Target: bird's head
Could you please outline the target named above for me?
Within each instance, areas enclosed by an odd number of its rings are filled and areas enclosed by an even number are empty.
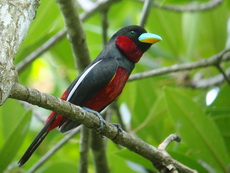
[[[135,25],[131,25],[123,28],[118,31],[113,35],[112,39],[115,40],[116,44],[116,45],[119,49],[130,61],[134,63],[138,62],[141,57],[143,53],[149,49],[151,45],[163,39],[159,36],[155,34],[147,33],[147,31],[143,28],[139,26]]]

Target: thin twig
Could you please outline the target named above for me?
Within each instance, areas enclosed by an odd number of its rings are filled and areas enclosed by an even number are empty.
[[[199,75],[195,75],[194,79],[192,80],[190,85],[187,85],[192,87],[195,88],[206,88],[212,86],[218,85],[224,82],[225,79],[222,74],[219,74],[215,76],[213,76],[209,78],[204,78],[203,80],[200,76],[202,75],[197,74]],[[230,68],[228,68],[225,72],[228,77],[230,77]]]
[[[222,61],[225,61],[230,59],[230,56],[223,58],[230,50],[230,49],[226,49],[228,50],[223,50],[223,51],[207,59],[202,59],[202,60],[190,63],[180,64],[172,65],[174,66],[165,67],[157,69],[150,70],[145,72],[139,73],[134,74],[129,77],[129,81],[137,80],[159,75],[167,74],[168,73],[182,71],[189,70],[206,67],[211,66],[215,66],[217,62],[219,62],[220,59],[222,59]]]
[[[143,9],[141,15],[141,17],[139,23],[140,26],[144,27],[147,21],[148,16],[150,12],[152,0],[145,0],[144,2]]]
[[[74,136],[78,133],[79,133],[81,127],[79,125],[79,127],[70,132],[69,134],[62,138],[62,140],[60,141],[52,148],[43,156],[29,169],[27,173],[31,173],[35,172],[38,168],[52,156],[63,146]]]
[[[216,65],[217,68],[220,72],[220,74],[221,72],[224,78],[227,82],[230,87],[230,80],[226,74],[225,72],[220,65],[219,63],[218,65]]]
[[[151,4],[154,6],[162,9],[178,12],[195,12],[202,11],[200,12],[210,10],[219,6],[223,1],[224,0],[211,0],[209,1],[204,3],[198,4],[191,4],[191,3],[187,5],[167,5],[169,4],[164,5],[164,3],[159,3],[159,1],[155,1]],[[137,0],[140,1],[145,1],[143,0]]]
[[[108,38],[108,32],[107,34],[108,26],[108,21],[107,16],[108,18],[107,13],[108,15],[108,9],[103,9],[101,12],[101,14],[102,18],[101,16],[102,22],[101,20],[102,28],[102,38],[103,44],[104,46],[107,42],[108,40],[107,36]]]
[[[57,43],[63,38],[66,36],[66,29],[63,29],[61,30],[56,34],[49,39],[42,45],[30,54],[20,62],[16,65],[16,69],[18,72],[19,73],[21,72],[33,62],[37,57],[41,56],[44,52],[48,50]]]
[[[178,135],[174,134],[172,134],[168,136],[158,147],[158,149],[163,150],[161,151],[165,153],[165,155],[169,155],[166,150],[167,146],[172,142],[174,141],[179,142],[181,141],[181,139]],[[169,165],[165,165],[165,167],[162,167],[162,165],[158,165],[157,162],[156,163],[152,163],[160,170],[162,171],[160,172],[167,172],[174,173],[178,173],[178,171],[174,165],[170,163]]]
[[[181,138],[176,134],[172,134],[168,136],[158,147],[158,149],[165,150],[166,150],[167,146],[173,141],[180,142],[181,140]]]

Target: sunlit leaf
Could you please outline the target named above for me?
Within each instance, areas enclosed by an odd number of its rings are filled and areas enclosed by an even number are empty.
[[[208,164],[218,170],[223,172],[226,171],[229,158],[223,139],[220,135],[220,133],[214,122],[207,116],[204,113],[200,106],[193,102],[193,101],[190,97],[179,90],[170,88],[165,88],[165,99],[171,116],[175,123],[179,133],[184,141],[189,145],[191,150],[190,152],[194,153],[201,164]]]

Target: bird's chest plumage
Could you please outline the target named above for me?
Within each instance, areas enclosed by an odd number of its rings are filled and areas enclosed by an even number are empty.
[[[101,111],[104,107],[110,103],[118,97],[122,91],[129,76],[129,74],[124,68],[120,67],[118,67],[116,72],[110,82],[91,99],[85,105],[85,107],[98,111]]]

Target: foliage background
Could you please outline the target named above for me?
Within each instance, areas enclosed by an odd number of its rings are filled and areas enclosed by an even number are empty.
[[[212,86],[205,88],[190,88],[188,82],[198,74],[207,78],[220,74],[216,67],[211,67],[195,70],[168,74],[130,82],[126,86],[118,101],[121,114],[126,117],[125,122],[128,130],[150,144],[157,146],[171,133],[177,133],[183,138],[180,144],[174,143],[169,146],[168,151],[174,158],[192,168],[204,173],[209,172],[217,173],[226,172],[230,161],[230,86],[225,82],[217,86]],[[145,27],[148,31],[162,36],[163,41],[155,45],[148,51],[137,65],[133,73],[141,72],[156,68],[200,60],[211,56],[229,47],[229,21],[230,5],[229,1],[224,1],[219,7],[203,12],[177,12],[155,7],[152,8]],[[0,109],[0,172],[23,172],[29,169],[32,165],[64,136],[57,131],[50,133],[47,138],[41,145],[27,164],[22,168],[17,168],[17,162],[33,139],[42,127],[43,123],[33,115],[32,111],[26,110],[17,100],[8,100]],[[25,70],[19,74],[19,83],[26,85],[59,97],[70,83],[78,75],[68,40],[66,37],[37,59]],[[17,64],[65,26],[56,2],[52,0],[48,1],[41,0],[41,4],[27,36],[20,48],[14,61]],[[120,149],[113,143],[108,140],[107,156],[111,172],[146,172],[153,169],[151,164],[136,154],[124,149]],[[37,172],[76,172],[79,158],[79,135],[76,135],[50,159],[37,170]],[[117,2],[108,11],[109,37],[121,27],[132,24],[138,24],[143,5],[140,1],[129,0]],[[103,48],[101,33],[101,14],[97,13],[83,23],[87,38],[91,58],[94,59]],[[164,1],[163,4],[184,5],[208,2],[209,1],[180,0]],[[207,94],[213,89],[218,93],[216,98],[209,106],[206,102]],[[49,111],[33,106],[33,112],[37,112],[45,117],[49,115]],[[89,172],[94,172],[92,158],[89,165]],[[226,62],[221,65],[226,69],[230,64]],[[113,115],[113,122],[117,121],[117,117]]]

